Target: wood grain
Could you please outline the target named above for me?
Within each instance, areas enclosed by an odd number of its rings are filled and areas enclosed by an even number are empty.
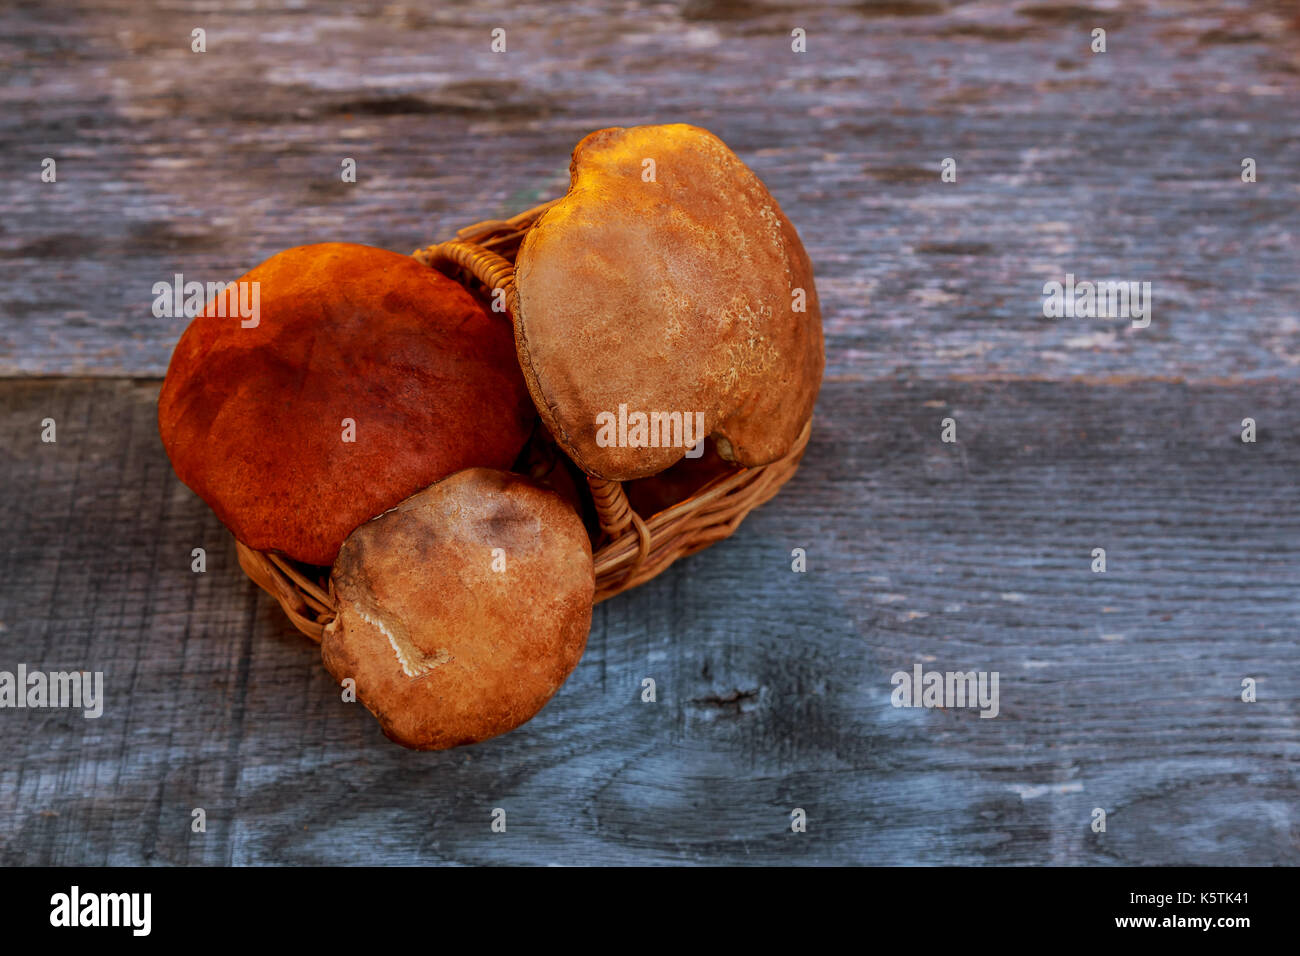
[[[1294,622],[1300,607],[1300,518],[1293,504],[1300,457],[1300,384],[1289,381],[1235,384],[987,382],[828,383],[802,471],[728,541],[678,564],[659,579],[597,607],[586,657],[558,696],[522,730],[468,750],[418,755],[390,745],[359,705],[342,703],[315,650],[238,571],[230,538],[204,505],[174,479],[155,433],[156,381],[63,379],[0,382],[0,439],[4,446],[0,616],[5,666],[104,670],[109,699],[98,721],[57,709],[1,711],[0,858],[5,864],[242,863],[816,863],[1295,864],[1300,861],[1300,734]],[[1001,675],[1001,714],[892,708],[890,675],[920,662],[937,670],[997,670]],[[1248,414],[1261,424],[1256,445],[1239,441],[1239,421]],[[939,441],[940,419],[958,421],[958,444]],[[1258,680],[1259,702],[1240,702],[1242,677]],[[791,548],[808,548],[808,572],[790,571]],[[190,833],[191,808],[207,809],[208,832]],[[792,808],[808,811],[808,833],[789,832]],[[1092,548],[1107,548],[1108,573],[1090,572]],[[207,548],[208,572],[190,571],[191,548]],[[643,677],[657,680],[658,703],[639,701]],[[57,420],[57,444],[40,443],[40,421]],[[1107,833],[1090,832],[1092,808],[1107,809]],[[494,807],[506,808],[508,832],[489,832]]]
[[[1297,210],[1300,197],[1300,20],[1290,0],[987,3],[915,0],[799,6],[698,0],[682,3],[281,4],[40,0],[0,6],[0,668],[104,670],[109,700],[97,721],[63,710],[0,710],[0,863],[15,864],[491,863],[1300,864],[1300,663],[1295,634],[1300,576]],[[182,321],[151,315],[155,281],[232,279],[284,247],[331,239],[408,251],[469,222],[522,210],[565,189],[570,149],[592,129],[676,120],[714,129],[761,175],[801,233],[815,264],[827,331],[827,375],[809,455],[794,482],[728,540],[597,609],[585,659],[555,700],[522,730],[466,751],[415,755],[389,744],[359,705],[343,703],[311,646],[239,572],[229,534],[172,473],[157,439],[154,401]],[[918,662],[937,670],[998,670],[1002,713],[894,709],[889,676]],[[1065,275],[1153,282],[1151,327],[1114,319],[1044,319],[1041,286]],[[492,28],[507,29],[508,53],[488,52]],[[940,160],[957,159],[958,183],[939,182]],[[808,573],[790,572],[793,547],[808,548]],[[1095,26],[1108,30],[1108,53],[1087,50]],[[1090,572],[1092,548],[1107,548],[1108,573]],[[808,811],[808,833],[790,833],[792,808]],[[58,159],[58,183],[40,183],[45,156]],[[1239,181],[1244,156],[1257,159],[1259,182]],[[941,443],[938,423],[951,415],[960,441]],[[492,808],[507,809],[507,833],[489,832]],[[340,182],[342,158],[357,159],[358,183]],[[808,53],[790,52],[793,27],[807,29]],[[207,29],[208,53],[189,51],[194,27]],[[1257,444],[1238,438],[1246,416],[1259,421]],[[1239,700],[1244,677],[1258,680],[1258,703]],[[659,702],[640,702],[643,678],[656,679]],[[1093,807],[1108,811],[1107,833],[1090,831]],[[208,811],[207,833],[190,832],[193,808]],[[207,572],[190,571],[192,548],[207,549]],[[58,442],[40,442],[45,417],[57,420]]]
[[[806,239],[828,323],[828,375],[850,378],[1177,373],[1193,379],[1294,377],[1300,364],[1296,235],[1300,177],[1300,27],[1293,2],[1136,0],[1119,5],[886,2],[799,7],[700,0],[683,4],[544,3],[244,5],[225,13],[183,0],[156,9],[126,0],[6,4],[0,12],[0,290],[0,373],[162,374],[182,324],[151,315],[152,285],[178,272],[201,281],[231,280],[280,249],[314,241],[353,240],[405,252],[482,218],[516,212],[565,189],[569,151],[584,134],[606,126],[687,120],[715,130],[762,176]],[[1055,321],[1042,318],[1042,284],[1065,275],[1153,282],[1153,325],[1140,332],[1115,319]],[[1093,27],[1108,28],[1108,53],[1088,51]],[[40,160],[57,158],[59,182],[40,183]],[[943,157],[958,160],[957,184],[938,181]],[[1256,158],[1260,181],[1242,184],[1240,161]],[[490,53],[490,30],[507,29],[507,53]],[[807,53],[791,53],[790,29],[808,30]],[[341,183],[342,158],[357,159],[358,183]],[[190,32],[207,29],[207,53],[191,53]]]

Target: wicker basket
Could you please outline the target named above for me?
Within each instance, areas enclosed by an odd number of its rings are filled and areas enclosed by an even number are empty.
[[[588,476],[587,480],[602,534],[594,551],[597,603],[651,579],[676,561],[731,535],[750,511],[771,498],[794,475],[809,438],[811,425],[809,421],[786,456],[768,465],[740,470],[713,479],[685,500],[646,518],[634,512],[620,482]],[[552,201],[505,220],[490,220],[461,229],[453,240],[415,251],[414,257],[490,297],[500,288],[512,320],[515,307],[514,259],[525,234]],[[326,569],[295,563],[280,555],[253,550],[236,541],[239,563],[248,576],[279,603],[299,631],[317,641],[337,610]]]

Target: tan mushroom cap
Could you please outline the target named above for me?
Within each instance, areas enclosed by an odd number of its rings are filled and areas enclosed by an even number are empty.
[[[402,254],[356,244],[326,243],[283,250],[238,280],[259,285],[259,317],[247,328],[239,317],[219,315],[216,300],[189,325],[176,346],[158,402],[161,439],[178,476],[207,502],[238,539],[255,550],[274,550],[315,565],[331,565],[345,536],[362,523],[444,476],[471,466],[508,467],[528,439],[536,414],[519,370],[509,323],[487,312],[456,282]]]
[[[632,423],[626,442],[639,441],[634,414],[702,413],[704,432],[713,436],[724,458],[748,466],[767,464],[787,453],[812,413],[824,365],[821,319],[811,264],[795,230],[763,184],[723,142],[708,131],[687,125],[603,129],[584,138],[573,151],[569,193],[543,214],[524,239],[516,261],[515,339],[527,385],[547,427],[578,465],[594,476],[623,481],[656,473],[683,457],[684,447],[603,447],[599,424],[624,408]]]
[[[338,681],[354,678],[358,698],[379,720],[386,736],[412,749],[437,750],[477,742],[515,728],[535,715],[560,687],[581,658],[590,626],[594,588],[592,553],[581,519],[560,496],[517,474],[476,467],[452,475],[357,529],[343,544],[331,575],[340,613],[323,634],[321,649],[325,666]]]

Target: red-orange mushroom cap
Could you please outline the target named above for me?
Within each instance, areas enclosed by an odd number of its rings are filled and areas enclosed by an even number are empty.
[[[811,416],[824,365],[821,319],[811,263],[795,230],[763,183],[716,135],[691,125],[601,129],[582,140],[573,153],[569,193],[541,215],[524,239],[516,260],[515,329],[521,367],[543,421],[572,459],[590,475],[622,481],[655,474],[683,457],[688,422],[694,438],[711,434],[723,458],[748,467],[771,463],[789,452]]]
[[[485,311],[468,292],[452,280],[404,255],[362,245],[328,243],[293,248],[275,255],[237,281],[259,284],[257,324],[219,315],[216,299],[188,326],[175,349],[159,399],[159,424],[163,443],[177,473],[246,546],[318,565],[331,565],[345,537],[360,524],[442,477],[470,466],[507,467],[529,436],[535,413],[517,364],[510,325]]]

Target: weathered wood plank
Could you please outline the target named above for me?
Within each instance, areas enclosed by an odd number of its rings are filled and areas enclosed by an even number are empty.
[[[0,641],[1,665],[105,670],[109,702],[98,721],[65,711],[0,710],[0,862],[23,863],[653,862],[1207,864],[1300,863],[1300,661],[1294,637],[1300,590],[1300,517],[1295,506],[1300,426],[1300,385],[1290,380],[1218,386],[1146,381],[1107,385],[1018,382],[828,383],[807,461],[787,490],[748,519],[736,536],[597,609],[586,658],[555,700],[523,729],[469,750],[416,755],[389,744],[360,706],[341,703],[314,650],[238,572],[230,539],[204,506],[172,477],[154,430],[155,382],[136,380],[0,381]],[[1001,714],[892,708],[890,675],[919,661],[932,668],[1001,672]],[[1241,444],[1238,424],[1248,414],[1261,424],[1258,444]],[[1259,680],[1259,703],[1239,701],[1242,677]],[[958,444],[939,442],[939,420],[958,420]],[[1091,548],[1108,548],[1108,573],[1089,571]],[[808,810],[808,833],[789,833],[791,808]],[[808,573],[790,572],[789,552],[808,547]],[[659,703],[640,703],[640,680],[657,679]],[[190,572],[190,549],[208,549],[208,572]],[[508,833],[489,832],[492,808],[508,810]],[[190,833],[190,810],[207,809],[208,833]],[[42,418],[57,419],[58,443],[39,442]],[[1104,836],[1088,829],[1096,806],[1110,813]]]
[[[317,240],[352,240],[407,251],[470,221],[519,210],[564,189],[569,151],[583,134],[603,126],[686,120],[715,129],[762,175],[803,234],[816,266],[827,321],[829,376],[853,378],[1174,373],[1190,378],[1295,376],[1300,367],[1296,230],[1300,184],[1300,25],[1288,0],[1203,4],[1182,0],[1117,4],[893,2],[793,8],[710,1],[681,4],[417,4],[243,5],[225,12],[179,0],[155,9],[124,0],[89,0],[75,5],[7,4],[0,12],[0,209],[0,373],[162,374],[181,324],[151,315],[152,285],[178,272],[203,281],[233,278],[280,249]],[[1049,320],[1041,315],[1042,283],[1065,275],[1153,282],[1152,327],[1138,331],[1117,319]],[[1108,53],[1087,50],[1092,27],[1109,29]],[[59,182],[40,183],[40,160],[58,159]],[[1259,161],[1259,183],[1239,181],[1244,156]],[[491,28],[507,28],[507,53],[489,52]],[[790,52],[792,27],[808,30],[808,53]],[[939,182],[939,162],[957,159],[958,183]],[[358,160],[358,183],[340,182],[342,158]],[[189,51],[193,28],[207,29],[208,53]]]
[[[147,10],[124,0],[89,0],[71,11],[33,2],[0,8],[0,373],[160,374],[181,324],[149,315],[153,281],[230,278],[282,247],[339,238],[407,250],[468,221],[516,210],[563,189],[569,148],[594,127],[684,119],[715,129],[764,177],[804,236],[817,267],[828,332],[828,378],[812,447],[798,479],[731,539],[597,610],[587,657],[556,700],[522,731],[464,752],[416,756],[389,745],[359,706],[341,704],[314,651],[240,575],[225,530],[172,475],[156,439],[153,380],[0,381],[0,664],[105,670],[110,702],[98,721],[64,711],[0,711],[0,860],[6,863],[501,862],[1300,863],[1297,611],[1297,199],[1300,19],[1289,2],[1059,4],[878,3],[794,9],[710,1],[631,8],[601,3],[293,8],[253,2],[227,14],[182,1]],[[996,669],[1002,676],[1001,716],[891,708],[889,675],[918,661],[937,669]],[[1043,319],[1041,284],[1064,274],[1153,281],[1156,301],[1149,330],[1114,319]],[[1110,53],[1086,52],[1092,26],[1108,28]],[[508,28],[509,54],[487,52],[492,27]],[[942,156],[958,158],[958,184],[937,181]],[[39,183],[41,157],[59,159],[59,183]],[[809,573],[788,571],[793,546],[809,547]],[[937,441],[944,415],[959,421],[956,447]],[[338,182],[341,157],[358,159],[359,183]],[[1258,445],[1236,437],[1244,416],[1260,420]],[[793,806],[809,810],[809,833],[788,832]],[[808,29],[809,53],[789,53],[789,30]],[[508,834],[488,832],[494,806],[509,810]],[[1094,806],[1111,813],[1105,836],[1087,829]],[[188,52],[193,27],[208,29],[209,53]],[[1108,574],[1087,570],[1095,546],[1108,548]],[[1237,179],[1246,155],[1259,160],[1258,184]],[[643,677],[658,680],[660,702],[639,703]],[[58,444],[38,441],[43,417],[58,420]],[[1237,699],[1246,676],[1259,679],[1259,703]],[[194,546],[208,548],[208,573],[189,571]],[[188,829],[195,806],[209,811],[207,834]]]

